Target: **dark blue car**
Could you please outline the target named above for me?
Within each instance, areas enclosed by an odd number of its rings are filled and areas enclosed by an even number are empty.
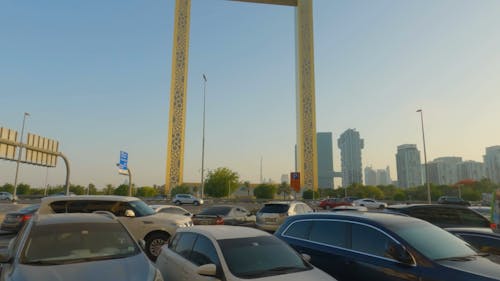
[[[335,213],[319,213],[300,215],[289,217],[275,233],[276,236],[285,241],[299,252],[310,255],[312,264],[325,271],[340,281],[391,281],[395,280],[472,281],[500,280],[500,264],[494,263],[467,243],[446,231],[434,225],[419,219],[401,215],[393,214],[369,212],[337,212]]]

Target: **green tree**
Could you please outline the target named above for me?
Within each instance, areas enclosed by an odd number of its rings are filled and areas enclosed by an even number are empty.
[[[13,193],[14,189],[14,186],[13,185],[9,183],[5,183],[1,188],[1,191],[10,192],[8,193]]]
[[[147,186],[143,186],[143,187],[138,188],[136,193],[135,196],[142,197],[153,197],[158,194],[157,193],[156,190],[152,187]]]
[[[251,187],[250,181],[245,181],[243,184],[244,187],[247,192],[247,196],[250,197],[250,193]]]
[[[116,195],[126,196],[128,195],[129,185],[127,184],[120,184],[115,190],[114,188],[113,194]]]
[[[312,199],[319,198],[319,193],[318,191],[314,191],[314,193],[312,189],[308,189],[303,192],[302,197],[304,199]]]
[[[22,183],[19,183],[17,187],[17,191],[16,191],[18,195],[28,195],[30,192],[30,185]]]
[[[283,182],[278,186],[277,190],[277,194],[282,194],[284,200],[286,199],[288,195],[290,195],[292,191],[290,185],[288,183],[284,182]]]
[[[109,184],[107,184],[103,191],[104,195],[113,195],[114,193],[115,187],[113,185]]]
[[[86,188],[84,186],[78,185],[70,185],[70,192],[72,192],[77,195],[82,195],[86,194]]]
[[[96,186],[92,183],[89,183],[87,189],[87,194],[92,195],[93,195],[97,194],[97,190]]]
[[[182,184],[180,185],[175,187],[171,189],[171,193],[170,191],[171,197],[173,197],[177,194],[190,194],[191,192],[190,188],[186,184]]]
[[[399,190],[395,192],[392,199],[395,201],[405,201],[406,199],[406,195],[404,191],[403,190]]]
[[[229,169],[224,167],[220,167],[215,170],[208,172],[207,179],[205,183],[205,193],[210,196],[219,198],[227,196],[232,193],[239,188],[239,175],[235,172]]]
[[[253,192],[254,196],[258,199],[272,199],[274,198],[274,194],[276,194],[277,188],[275,185],[267,183],[262,183],[264,184],[259,184],[258,186],[254,188]]]

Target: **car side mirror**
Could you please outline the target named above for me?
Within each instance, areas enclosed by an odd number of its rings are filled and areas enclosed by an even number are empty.
[[[402,245],[394,243],[389,243],[391,244],[386,247],[386,253],[391,257],[397,261],[407,265],[412,265],[414,264],[414,260],[408,252]]]
[[[198,275],[207,276],[215,277],[217,274],[217,268],[215,264],[204,264],[206,265],[199,266],[197,270]]]
[[[124,214],[125,217],[134,217],[136,216],[134,211],[129,209],[127,209]]]
[[[304,260],[308,262],[310,262],[311,258],[311,256],[307,254],[303,253],[301,255]]]

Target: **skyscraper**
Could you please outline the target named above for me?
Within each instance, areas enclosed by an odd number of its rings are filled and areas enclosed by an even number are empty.
[[[387,169],[377,169],[376,172],[376,185],[388,185],[392,184],[392,180],[390,176],[390,170],[388,165],[386,168]]]
[[[429,177],[429,182],[434,184],[441,185],[450,185],[455,184],[458,180],[457,168],[457,164],[462,162],[462,157],[439,157],[428,163]]]
[[[362,184],[362,162],[361,151],[364,147],[364,140],[360,138],[360,134],[354,129],[349,129],[340,135],[340,137],[338,140],[338,146],[341,151],[341,162],[342,182],[342,186],[346,187],[354,183]]]
[[[484,166],[484,164],[480,162],[472,161],[463,161],[465,162],[458,163],[457,166],[457,171],[458,181],[466,179],[470,179],[478,181],[485,177]]]
[[[364,171],[365,185],[369,185],[373,186],[377,185],[377,174],[375,170],[370,166],[371,167],[365,167]]]
[[[486,177],[490,179],[492,182],[496,183],[500,183],[500,146],[492,146],[486,148],[486,152],[484,156],[484,162],[486,174]]]
[[[317,146],[318,180],[318,188],[328,188],[333,189],[333,177],[334,173],[333,168],[333,155],[332,132],[317,132]]]
[[[417,148],[415,144],[404,144],[397,147],[397,152],[396,156],[397,168],[398,186],[405,188],[421,185],[422,183],[422,177],[420,157],[420,153]]]

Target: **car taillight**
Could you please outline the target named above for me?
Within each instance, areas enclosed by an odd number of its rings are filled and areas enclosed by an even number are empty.
[[[497,225],[494,223],[490,223],[490,227],[492,230],[496,230],[497,229]]]
[[[217,217],[219,218],[216,218],[215,224],[218,225],[223,225],[224,223],[224,219],[221,217]]]
[[[32,216],[31,214],[27,215],[23,215],[21,219],[21,222],[24,222],[29,220]]]

